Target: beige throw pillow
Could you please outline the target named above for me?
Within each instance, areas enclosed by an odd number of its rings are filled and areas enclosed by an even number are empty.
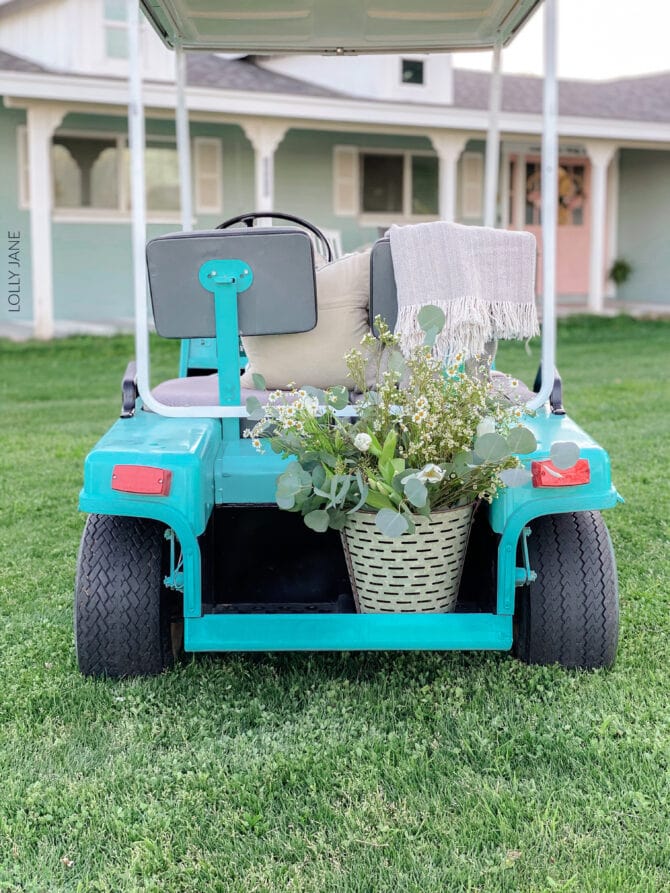
[[[242,340],[249,363],[241,379],[241,387],[254,388],[252,375],[259,372],[264,378],[268,389],[285,389],[290,382],[322,388],[339,385],[352,387],[344,356],[349,350],[360,345],[361,339],[369,329],[368,318],[370,263],[370,251],[345,256],[317,270],[316,275],[317,299],[317,326],[309,332],[284,335],[244,336]]]

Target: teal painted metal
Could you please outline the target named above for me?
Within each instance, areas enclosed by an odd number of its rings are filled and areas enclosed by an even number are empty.
[[[184,587],[184,575],[182,570],[183,564],[183,556],[180,555],[179,560],[177,560],[176,536],[174,531],[169,527],[165,532],[165,538],[169,541],[170,549],[170,573],[164,577],[164,585],[167,587],[183,593]]]
[[[183,339],[181,343],[179,371],[179,377],[187,377],[190,370],[217,370],[216,340],[211,338],[199,338],[197,339]]]
[[[276,479],[284,471],[286,461],[267,447],[264,453],[259,454],[248,439],[239,439],[235,441],[226,441],[216,461],[215,476],[216,474],[215,495],[217,504],[275,503]]]
[[[184,616],[198,616],[201,612],[201,557],[197,537],[204,532],[214,504],[214,464],[222,442],[220,421],[215,419],[170,419],[140,410],[134,417],[117,421],[86,458],[84,473],[84,486],[80,494],[79,507],[84,512],[154,519],[173,529],[180,543],[183,558]],[[112,472],[116,464],[143,465],[167,468],[173,473],[170,493],[166,496],[144,496],[112,490]]]
[[[531,532],[530,527],[524,527],[521,533],[520,541],[522,548],[522,555],[524,563],[524,567],[517,567],[515,570],[515,584],[517,587],[526,585],[527,583],[534,582],[537,578],[536,572],[531,569],[530,564],[527,540]]]
[[[568,416],[553,415],[549,409],[540,409],[535,416],[524,417],[522,421],[533,431],[538,442],[537,451],[520,459],[527,468],[535,460],[548,458],[552,444],[558,441],[573,441],[579,445],[581,457],[589,460],[591,480],[586,485],[550,488],[534,488],[530,482],[520,487],[503,489],[490,507],[489,516],[492,529],[501,535],[498,550],[497,611],[500,614],[513,614],[515,600],[517,543],[525,526],[532,528],[532,519],[546,515],[570,512],[591,511],[612,508],[621,498],[612,484],[610,462],[606,451],[587,434]]]
[[[245,261],[237,259],[224,260],[214,259],[203,264],[199,271],[199,279],[201,286],[214,295],[218,379],[220,404],[226,406],[239,405],[241,399],[240,376],[239,327],[238,322],[237,299],[239,294],[247,290],[253,282],[253,271]],[[239,422],[235,418],[222,420],[224,439],[232,441],[239,438]]]
[[[511,648],[513,636],[512,617],[491,614],[290,614],[282,615],[258,614],[208,614],[198,618],[187,618],[184,625],[185,647],[187,651],[318,651],[341,650],[446,650],[476,649],[505,650]]]

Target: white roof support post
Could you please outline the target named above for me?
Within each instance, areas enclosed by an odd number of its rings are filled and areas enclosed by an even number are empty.
[[[255,158],[255,211],[274,211],[274,156],[288,129],[287,125],[279,122],[250,120],[240,122],[245,134],[253,146]]]
[[[553,386],[556,357],[556,254],[558,195],[558,95],[557,70],[557,0],[544,0],[544,58],[542,163],[541,196],[542,231],[542,342],[541,365],[542,371],[540,392],[528,404],[529,409],[539,409],[550,396]]]
[[[51,144],[53,133],[62,121],[65,111],[60,106],[40,105],[28,105],[27,112],[28,173],[29,180],[32,287],[34,334],[37,339],[50,340],[54,334],[54,309],[52,243],[52,197],[53,193],[51,155]]]
[[[439,215],[441,219],[450,222],[454,222],[457,215],[457,208],[458,162],[468,140],[467,134],[444,131],[431,131],[428,135],[438,157],[439,165]]]
[[[498,184],[500,141],[499,123],[501,107],[502,81],[501,72],[501,45],[497,43],[493,52],[493,58],[490,87],[489,122],[486,145],[484,203],[484,225],[493,228],[496,224],[496,204]]]
[[[142,69],[139,0],[127,0],[129,67],[129,100],[128,117],[131,177],[132,238],[133,274],[135,314],[135,345],[138,389],[143,399],[149,392],[150,379],[146,288],[146,264],[145,260],[146,218],[145,169],[144,161],[145,147],[144,113],[142,87]]]
[[[177,94],[176,117],[176,128],[180,189],[181,222],[183,232],[191,231],[193,227],[192,174],[188,112],[186,102],[187,70],[186,55],[182,47],[177,47],[176,52],[176,80]]]
[[[607,190],[608,168],[616,149],[615,144],[607,142],[600,143],[587,141],[586,150],[591,163],[591,219],[588,308],[592,313],[601,314],[604,308],[607,213]]]

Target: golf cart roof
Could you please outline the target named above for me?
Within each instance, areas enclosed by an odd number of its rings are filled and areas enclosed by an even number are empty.
[[[165,43],[172,48],[180,46],[188,50],[198,50],[265,54],[316,53],[320,54],[418,52],[490,49],[497,43],[507,45],[542,0],[388,0],[141,0],[142,9]]]

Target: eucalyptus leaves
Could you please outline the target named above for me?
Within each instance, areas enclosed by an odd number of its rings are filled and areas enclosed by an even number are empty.
[[[416,516],[493,497],[501,486],[520,486],[531,479],[516,456],[534,452],[538,446],[531,430],[519,423],[522,411],[497,397],[490,388],[487,365],[466,374],[459,356],[448,369],[430,351],[445,321],[440,308],[427,306],[418,314],[426,343],[405,359],[394,336],[380,317],[374,322],[379,336],[366,335],[359,350],[351,351],[345,359],[359,394],[355,416],[340,414],[350,400],[344,387],[323,391],[308,387],[270,394],[265,408],[253,397],[246,406],[251,417],[259,420],[249,435],[261,452],[268,443],[274,451],[293,458],[277,481],[276,500],[281,509],[303,513],[306,524],[315,531],[344,528],[350,515],[361,510],[376,512],[376,525],[384,536],[395,537],[414,530]],[[555,458],[567,461],[570,444]],[[375,380],[372,389],[365,382]]]

